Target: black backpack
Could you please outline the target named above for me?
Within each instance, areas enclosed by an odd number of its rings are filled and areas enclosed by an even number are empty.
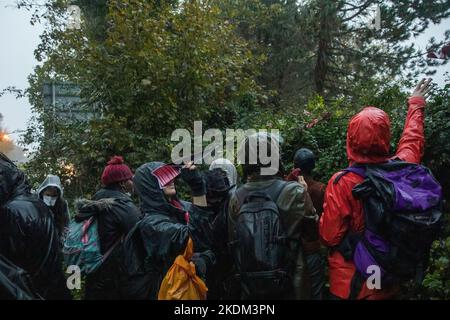
[[[239,212],[232,231],[232,240],[229,244],[235,267],[237,280],[240,284],[242,299],[283,299],[290,284],[289,278],[287,254],[287,240],[279,209],[276,202],[287,182],[277,180],[271,186],[264,190],[258,191],[249,191],[243,187],[237,189],[235,195],[238,200]]]

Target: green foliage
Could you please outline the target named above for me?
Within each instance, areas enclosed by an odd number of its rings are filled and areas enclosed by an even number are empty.
[[[29,165],[30,172],[37,172],[34,181],[42,179],[43,175],[51,171],[73,181],[72,196],[84,195],[98,187],[98,178],[110,155],[121,154],[126,156],[126,161],[134,168],[149,160],[168,160],[170,155],[170,133],[177,128],[192,128],[194,120],[202,120],[204,124],[223,127],[233,122],[236,116],[236,108],[252,97],[255,103],[263,103],[265,98],[254,79],[262,58],[253,56],[246,42],[236,34],[234,26],[221,18],[221,9],[210,1],[190,1],[177,4],[167,1],[160,2],[131,0],[121,1],[108,1],[108,9],[105,18],[107,27],[102,37],[92,30],[93,23],[85,23],[81,30],[64,30],[60,24],[63,13],[57,10],[50,10],[50,27],[44,34],[35,55],[40,59],[46,59],[30,78],[31,87],[28,91],[33,108],[38,118],[25,137],[25,142],[37,144],[39,149]],[[77,83],[81,86],[81,96],[86,109],[98,115],[89,122],[61,122],[46,110],[42,103],[42,84],[50,80],[59,80]],[[73,177],[68,177],[61,163],[73,166],[75,170]]]
[[[449,259],[450,255],[450,237],[434,242],[430,262],[430,266],[427,274],[423,282],[423,285],[425,289],[425,296],[426,296],[432,299],[441,299],[446,300],[450,299],[450,263]]]
[[[447,1],[420,2],[415,0],[413,6],[410,1],[387,1],[371,0],[367,1],[321,0],[296,1],[266,0],[222,0],[223,6],[227,8],[228,16],[238,24],[238,31],[246,39],[252,40],[255,44],[254,52],[267,54],[267,60],[262,69],[260,82],[278,93],[275,103],[280,103],[284,108],[307,102],[310,97],[317,93],[330,100],[359,95],[356,89],[376,80],[379,86],[391,81],[404,70],[410,78],[422,73],[433,73],[433,66],[447,63],[443,61],[425,59],[426,53],[414,46],[403,42],[424,32],[431,22],[437,23],[450,15],[450,7]],[[369,28],[367,24],[370,20],[375,6],[379,6],[381,14],[381,29]],[[437,48],[449,40],[450,33],[437,35],[445,38],[439,43],[433,38],[429,45],[430,48]]]

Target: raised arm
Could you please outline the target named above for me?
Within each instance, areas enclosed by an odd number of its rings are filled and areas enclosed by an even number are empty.
[[[431,77],[428,80],[422,79],[417,86],[408,100],[408,111],[404,129],[398,147],[395,157],[408,162],[419,163],[423,155],[425,139],[424,136],[424,108],[426,104],[425,97],[430,91],[432,87],[431,82]]]

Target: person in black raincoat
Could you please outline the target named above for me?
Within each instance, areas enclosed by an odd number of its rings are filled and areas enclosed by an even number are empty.
[[[233,261],[228,248],[228,231],[227,226],[228,206],[232,190],[236,187],[234,184],[230,184],[230,180],[227,172],[219,167],[204,172],[204,176],[207,188],[207,194],[206,196],[208,207],[215,215],[211,223],[211,227],[213,231],[214,238],[212,249],[216,257],[216,263],[207,271],[208,300],[226,300],[239,298],[236,282],[234,278],[233,265]],[[232,164],[226,164],[234,167]]]
[[[39,199],[31,194],[29,185],[24,174],[4,155],[0,152],[0,254],[17,266],[28,272],[36,289],[44,299],[71,299],[70,293],[66,285],[66,280],[63,272],[62,257],[59,250],[58,235],[54,225],[52,214],[44,203]]]
[[[122,157],[115,156],[108,163],[102,175],[102,182],[104,187],[97,192],[92,199],[94,201],[88,201],[78,206],[79,214],[75,217],[76,221],[82,221],[93,216],[97,218],[100,250],[104,256],[109,250],[111,252],[98,270],[86,276],[85,299],[90,300],[110,300],[125,299],[122,287],[122,281],[124,281],[122,265],[122,248],[121,241],[140,219],[141,215],[139,210],[133,202],[130,196],[133,191],[132,172],[128,166],[124,164]]]
[[[205,186],[204,179],[191,163],[187,164],[181,171],[181,176],[191,189],[193,198],[193,203],[179,200],[177,196],[173,176],[160,187],[161,182],[154,173],[156,169],[163,167],[169,171],[177,170],[166,166],[161,162],[152,162],[143,165],[136,170],[134,181],[136,192],[140,199],[140,207],[145,216],[129,236],[126,242],[133,245],[126,251],[135,256],[140,256],[143,263],[142,270],[135,272],[141,268],[134,265],[140,261],[127,259],[126,265],[130,269],[136,269],[132,273],[136,279],[129,298],[138,299],[157,299],[160,286],[164,277],[178,255],[183,254],[189,238],[192,238],[194,246],[194,255],[192,259],[196,267],[196,271],[199,276],[204,277],[208,267],[214,263],[214,255],[210,249],[212,238],[210,223],[212,216],[211,212],[206,209]]]
[[[34,288],[32,284],[31,278],[27,272],[14,264],[0,254],[0,300],[38,300],[42,299]]]

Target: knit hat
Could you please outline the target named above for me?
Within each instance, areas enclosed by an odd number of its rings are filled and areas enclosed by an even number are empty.
[[[125,181],[131,179],[133,176],[133,174],[129,167],[124,163],[123,157],[119,156],[113,156],[107,164],[103,172],[101,179],[102,182],[105,186]]]

